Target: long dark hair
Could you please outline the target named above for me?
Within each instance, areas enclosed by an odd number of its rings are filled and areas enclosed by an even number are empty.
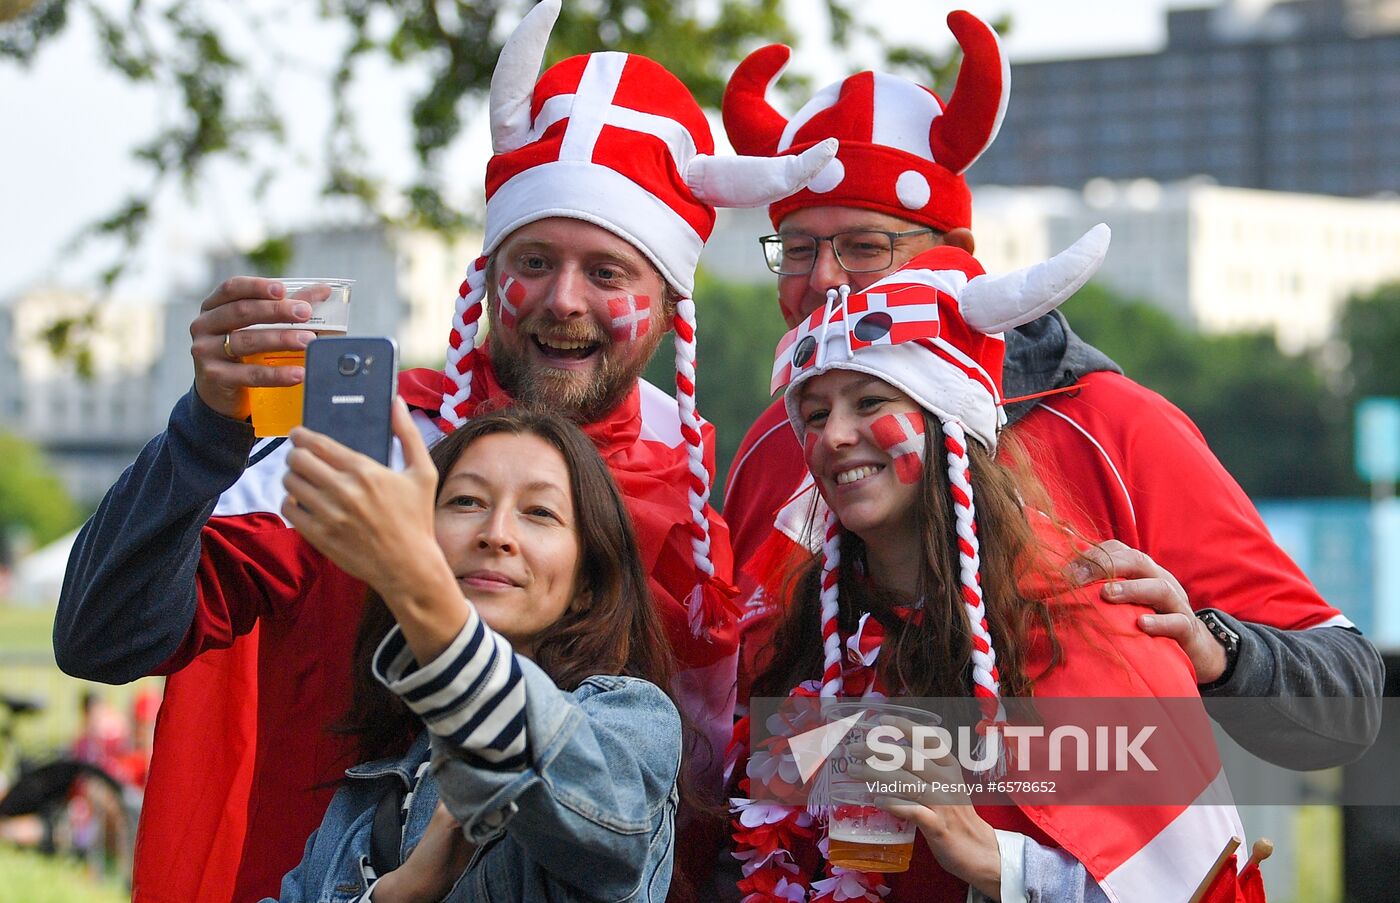
[[[880,677],[892,693],[921,697],[961,698],[970,692],[972,637],[960,589],[955,519],[946,468],[926,465],[914,513],[915,527],[921,540],[923,565],[912,598],[901,598],[874,586],[862,573],[866,546],[858,535],[842,528],[840,540],[839,625],[844,633],[855,631],[862,613],[869,612],[886,627],[886,644],[877,661]],[[967,443],[980,543],[982,586],[1003,696],[1028,695],[1033,679],[1026,672],[1029,634],[1036,621],[1044,628],[1051,647],[1050,668],[1061,659],[1061,647],[1055,635],[1055,622],[1060,616],[1042,599],[1025,595],[1020,582],[1029,570],[1057,568],[1044,557],[1023,509],[1025,500],[1042,501],[1047,495],[1035,482],[1010,436],[1000,438],[1013,465],[1002,464],[976,441]],[[819,555],[800,564],[783,584],[784,617],[773,640],[773,656],[753,685],[753,696],[784,696],[801,681],[820,677],[823,665],[819,592],[822,561]],[[938,420],[924,411],[925,462],[942,462],[942,431]],[[922,598],[924,613],[920,625],[897,617],[893,608]]]
[[[634,676],[648,680],[669,694],[675,670],[674,659],[650,594],[632,524],[617,487],[595,447],[575,424],[551,412],[517,405],[478,415],[434,446],[430,453],[439,475],[437,493],[454,465],[476,440],[493,434],[534,435],[558,449],[567,466],[580,548],[580,574],[591,594],[591,604],[571,609],[538,637],[533,660],[564,691],[574,690],[586,677],[601,674]],[[339,729],[357,737],[359,762],[399,754],[422,728],[422,721],[393,693],[372,676],[370,667],[374,651],[395,622],[383,599],[370,590],[360,624],[353,661],[351,708]]]

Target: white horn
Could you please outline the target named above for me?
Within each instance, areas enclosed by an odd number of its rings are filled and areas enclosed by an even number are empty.
[[[1032,321],[1054,309],[1071,296],[1093,276],[1106,256],[1111,236],[1110,228],[1101,222],[1091,229],[1070,247],[1046,261],[1000,276],[978,276],[969,281],[961,294],[959,306],[964,319],[971,327],[988,334],[1002,332]]]
[[[539,76],[548,39],[561,9],[560,0],[541,0],[522,20],[503,46],[491,80],[489,110],[493,149],[495,153],[509,152],[526,144],[531,123],[530,113],[534,86]]]
[[[699,154],[691,160],[685,171],[686,182],[692,193],[703,202],[722,207],[753,207],[764,206],[786,197],[806,186],[836,155],[839,143],[836,138],[828,138],[799,154],[773,157],[759,156],[722,157]]]

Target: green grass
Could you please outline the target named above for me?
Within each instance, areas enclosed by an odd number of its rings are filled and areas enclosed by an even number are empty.
[[[0,600],[0,693],[41,700],[45,707],[41,713],[27,717],[20,722],[15,735],[20,748],[27,756],[39,756],[67,746],[78,730],[81,694],[87,689],[94,689],[108,703],[124,712],[130,713],[132,697],[145,685],[159,686],[159,678],[150,678],[124,686],[112,686],[71,678],[61,672],[54,662],[52,648],[53,610],[12,607]]]
[[[46,858],[35,853],[0,847],[0,903],[129,903],[129,894],[120,887],[99,883],[89,878],[80,864]]]
[[[38,651],[51,653],[52,647],[51,635],[54,612],[50,609],[12,607],[0,600],[0,649],[9,650]]]

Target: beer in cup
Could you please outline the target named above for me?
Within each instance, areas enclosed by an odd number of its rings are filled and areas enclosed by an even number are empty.
[[[860,871],[893,873],[909,870],[917,828],[914,822],[885,811],[876,802],[896,798],[901,795],[872,789],[865,780],[850,776],[852,767],[867,758],[866,735],[869,730],[882,724],[885,717],[895,716],[916,725],[938,725],[942,719],[926,711],[873,700],[862,700],[823,705],[823,718],[831,723],[856,715],[860,716],[834,750],[828,763],[831,807],[828,828],[828,859],[831,865]]]
[[[844,785],[831,790],[832,807],[828,835],[828,859],[831,865],[859,871],[891,873],[907,871],[910,865],[917,831],[915,823],[873,806],[870,793],[860,786]]]
[[[287,298],[306,301],[311,304],[312,314],[307,321],[300,323],[258,324],[246,329],[293,329],[310,331],[319,336],[343,336],[348,330],[348,308],[353,280],[338,278],[279,278],[285,289]],[[259,437],[285,436],[292,428],[301,424],[304,392],[303,384],[287,387],[255,387],[249,389],[252,419],[255,435]],[[265,352],[244,356],[243,363],[270,366],[305,366],[305,349]]]

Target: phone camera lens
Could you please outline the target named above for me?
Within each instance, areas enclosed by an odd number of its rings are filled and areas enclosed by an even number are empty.
[[[357,354],[351,353],[344,353],[338,360],[338,370],[341,375],[346,376],[352,376],[359,372],[361,364],[361,359]]]

